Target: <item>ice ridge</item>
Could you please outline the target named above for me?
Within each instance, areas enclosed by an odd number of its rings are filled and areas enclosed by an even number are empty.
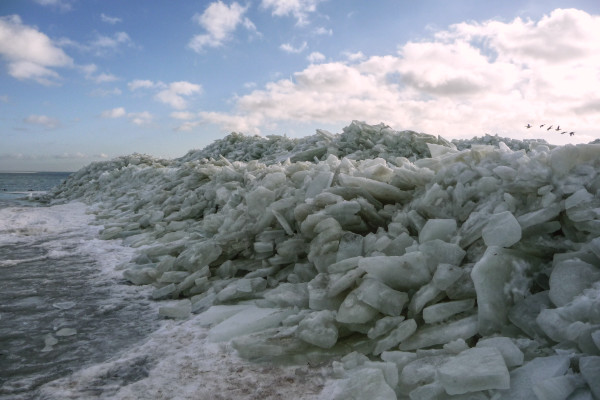
[[[439,137],[354,121],[337,136],[324,131],[303,139],[249,137],[234,133],[206,148],[170,161],[137,154],[86,166],[53,192],[54,201],[77,200],[88,202],[103,227],[103,239],[121,238],[139,254],[124,267],[124,277],[135,284],[154,286],[154,299],[180,299],[179,306],[162,307],[161,314],[173,319],[201,312],[214,340],[229,340],[241,356],[252,359],[282,359],[300,362],[316,358],[333,360],[333,377],[322,392],[322,399],[362,398],[459,399],[524,398],[597,399],[600,352],[600,144],[552,146],[540,141],[521,142],[487,138],[454,144]]]

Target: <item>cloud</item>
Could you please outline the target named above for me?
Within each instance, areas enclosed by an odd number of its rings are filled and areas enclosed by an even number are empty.
[[[117,107],[119,108],[114,108],[110,110],[107,110],[101,113],[101,117],[104,118],[118,118],[123,117],[127,114],[126,113],[125,109],[122,107]]]
[[[23,24],[19,16],[10,16],[0,17],[0,54],[7,62],[8,74],[17,79],[23,80],[30,79],[44,85],[56,84],[61,76],[51,68],[64,67],[69,67],[73,66],[73,60],[46,35],[35,28]]]
[[[362,60],[366,58],[364,54],[360,51],[354,53],[348,52],[344,52],[343,54],[350,62],[358,61]]]
[[[77,67],[85,74],[86,79],[91,80],[99,84],[113,82],[120,79],[114,75],[105,73],[100,73],[96,75],[98,67],[94,64],[88,64]]]
[[[199,114],[204,122],[220,125],[223,129],[255,133],[279,123],[345,124],[354,119],[375,123],[384,122],[399,129],[412,129],[440,135],[470,137],[488,132],[506,134],[517,132],[520,138],[540,136],[535,132],[520,129],[528,122],[557,122],[580,132],[596,132],[600,121],[600,95],[600,16],[588,14],[582,11],[558,9],[536,21],[525,22],[518,18],[508,22],[493,21],[461,23],[434,34],[430,40],[400,44],[397,53],[366,58],[361,53],[347,54],[343,61],[313,64],[293,74],[294,78],[270,82],[262,88],[232,99],[235,108],[230,112],[213,112],[206,110]]]
[[[300,46],[294,48],[291,44],[287,43],[280,45],[280,49],[288,53],[295,54],[303,52],[307,47],[307,42],[303,42]]]
[[[117,96],[122,94],[122,91],[118,88],[115,88],[111,89],[96,89],[91,92],[90,93],[91,96],[96,97],[105,97],[114,95]]]
[[[28,124],[40,125],[47,129],[54,129],[59,127],[62,125],[58,119],[50,117],[43,115],[30,115],[22,121]]]
[[[172,112],[170,115],[172,118],[182,120],[190,120],[196,118],[197,115],[195,113],[183,111],[181,112]]]
[[[317,63],[325,60],[325,56],[322,53],[318,52],[312,52],[307,58],[308,61],[312,63]]]
[[[104,83],[117,81],[119,78],[114,75],[110,74],[102,73],[100,74],[94,78],[94,81],[97,83]]]
[[[296,18],[296,23],[300,26],[308,24],[308,14],[315,12],[318,4],[325,0],[262,0],[261,6],[266,9],[270,9],[273,15],[278,17],[289,16]]]
[[[83,153],[80,152],[72,153],[65,152],[65,153],[53,155],[52,158],[59,159],[83,159],[89,157]]]
[[[333,30],[331,29],[327,29],[323,27],[318,27],[312,32],[316,35],[327,35],[332,36],[333,34]]]
[[[184,81],[170,83],[166,89],[162,90],[154,96],[155,100],[159,101],[172,107],[178,109],[185,109],[187,106],[187,102],[183,96],[190,96],[194,94],[202,92],[202,87],[199,85]]]
[[[125,117],[129,119],[129,121],[137,125],[145,125],[149,124],[153,121],[154,117],[152,114],[147,111],[139,112],[133,112],[127,113],[124,107],[120,107],[107,110],[103,111],[100,115],[101,118],[110,119],[122,118]]]
[[[95,40],[91,42],[88,48],[95,51],[96,55],[103,55],[110,51],[115,51],[121,46],[134,47],[134,42],[126,32],[118,32],[111,36],[99,35],[98,34]]]
[[[100,17],[102,22],[104,22],[112,25],[122,22],[122,20],[121,18],[109,16],[103,13],[101,13]]]
[[[128,88],[132,91],[134,91],[140,89],[151,89],[161,85],[149,80],[135,80],[128,83]]]
[[[151,123],[153,119],[153,115],[146,111],[142,111],[144,112],[132,113],[128,113],[127,116],[130,120],[133,123],[137,125],[146,125]]]
[[[248,9],[235,2],[228,6],[221,1],[217,1],[210,4],[202,14],[195,14],[193,20],[206,30],[206,34],[195,35],[188,44],[191,49],[199,53],[203,51],[205,47],[220,47],[225,42],[231,39],[232,34],[240,24],[250,31],[256,31],[256,26],[247,18],[243,16]]]
[[[198,126],[202,125],[205,123],[202,121],[187,121],[182,124],[174,128],[174,131],[190,131]]]
[[[44,6],[50,6],[55,7],[62,11],[70,11],[72,8],[72,1],[66,0],[33,0],[38,4]]]

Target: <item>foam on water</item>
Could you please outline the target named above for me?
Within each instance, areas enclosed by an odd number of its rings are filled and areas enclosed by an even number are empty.
[[[201,314],[185,321],[174,321],[167,323],[148,337],[148,339],[109,361],[88,367],[65,378],[48,383],[41,390],[44,399],[74,399],[89,398],[132,399],[199,399],[224,400],[247,399],[279,399],[286,398],[302,400],[317,399],[328,373],[327,365],[291,366],[253,363],[240,359],[227,344],[214,344],[207,339],[208,330],[198,325]]]
[[[63,376],[91,362],[98,362],[141,339],[157,326],[157,307],[148,300],[148,288],[125,285],[115,267],[132,257],[133,249],[121,245],[121,240],[97,240],[99,226],[90,225],[94,218],[86,212],[88,207],[80,202],[48,207],[12,207],[0,209],[0,329],[0,398],[21,399],[38,398],[37,390],[41,384]]]

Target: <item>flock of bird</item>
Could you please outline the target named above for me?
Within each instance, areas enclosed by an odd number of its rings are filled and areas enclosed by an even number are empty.
[[[568,132],[565,131],[567,130],[561,130],[560,125],[557,125],[557,126],[554,130],[560,133],[560,134],[564,134]],[[545,129],[548,131],[550,131],[553,127],[553,125],[551,125]],[[528,128],[528,129],[533,127],[532,125],[528,123],[525,127]],[[572,131],[567,133],[570,135],[571,136],[572,136],[576,133]],[[540,129],[544,127],[545,125],[546,124],[541,124],[539,127]]]

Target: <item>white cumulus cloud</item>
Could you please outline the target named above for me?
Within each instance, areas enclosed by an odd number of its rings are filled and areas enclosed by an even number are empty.
[[[72,1],[68,0],[33,0],[38,4],[44,6],[51,6],[57,8],[62,11],[70,11],[72,8]]]
[[[397,53],[366,58],[361,52],[347,54],[344,61],[313,64],[293,74],[294,78],[275,81],[232,100],[235,106],[231,112],[203,112],[199,115],[206,122],[220,125],[224,129],[254,133],[278,123],[345,124],[354,119],[375,123],[384,122],[399,129],[412,129],[440,135],[470,137],[488,132],[504,134],[518,133],[520,138],[540,135],[522,128],[527,122],[554,123],[576,131],[580,140],[593,140],[600,119],[600,16],[573,9],[558,9],[536,21],[524,21],[519,18],[509,21],[463,22],[438,32],[429,40],[399,44]],[[559,144],[562,135],[548,139]],[[313,55],[312,60],[319,60],[321,56]]]
[[[146,111],[141,112],[133,113],[128,113],[127,116],[129,118],[131,122],[137,125],[146,125],[151,123],[153,119],[154,118],[152,114]]]
[[[316,11],[318,4],[325,0],[262,0],[261,5],[264,9],[271,9],[272,15],[280,17],[287,16],[291,16],[295,18],[297,22],[297,25],[304,25],[308,24],[308,15]]]
[[[100,17],[102,22],[104,22],[112,25],[122,22],[122,19],[118,17],[114,17],[101,13]]]
[[[69,67],[73,65],[73,60],[46,35],[35,28],[24,24],[19,16],[13,15],[11,16],[0,17],[0,54],[7,62],[8,73],[13,77],[21,80],[32,79],[44,85],[56,84],[60,75],[52,68],[63,67]]]
[[[26,123],[30,124],[43,126],[47,129],[54,129],[59,127],[62,125],[58,119],[44,115],[30,115],[23,120]]]
[[[104,118],[118,118],[123,117],[127,114],[126,113],[125,109],[122,107],[117,107],[119,108],[115,108],[108,110],[107,110],[101,113],[101,117]]]
[[[128,83],[128,88],[132,91],[134,91],[138,89],[151,89],[156,87],[160,85],[150,80],[134,80]]]
[[[154,97],[156,100],[169,105],[174,108],[179,109],[185,109],[187,106],[187,100],[182,96],[190,96],[194,94],[201,93],[202,89],[200,85],[184,81],[170,83],[167,88],[160,91]]]
[[[312,52],[307,58],[308,61],[312,63],[317,63],[325,60],[325,56],[322,53],[318,52]]]
[[[285,44],[280,45],[280,49],[288,53],[295,54],[303,52],[307,47],[307,42],[303,42],[300,46],[296,47],[288,43],[283,43]]]
[[[255,25],[244,15],[248,7],[244,7],[235,1],[229,6],[221,1],[217,1],[210,4],[203,13],[194,15],[193,20],[201,26],[208,33],[196,35],[191,39],[188,45],[191,49],[197,52],[202,52],[205,47],[218,47],[222,46],[224,42],[230,40],[233,33],[240,24],[250,31],[256,31]]]

